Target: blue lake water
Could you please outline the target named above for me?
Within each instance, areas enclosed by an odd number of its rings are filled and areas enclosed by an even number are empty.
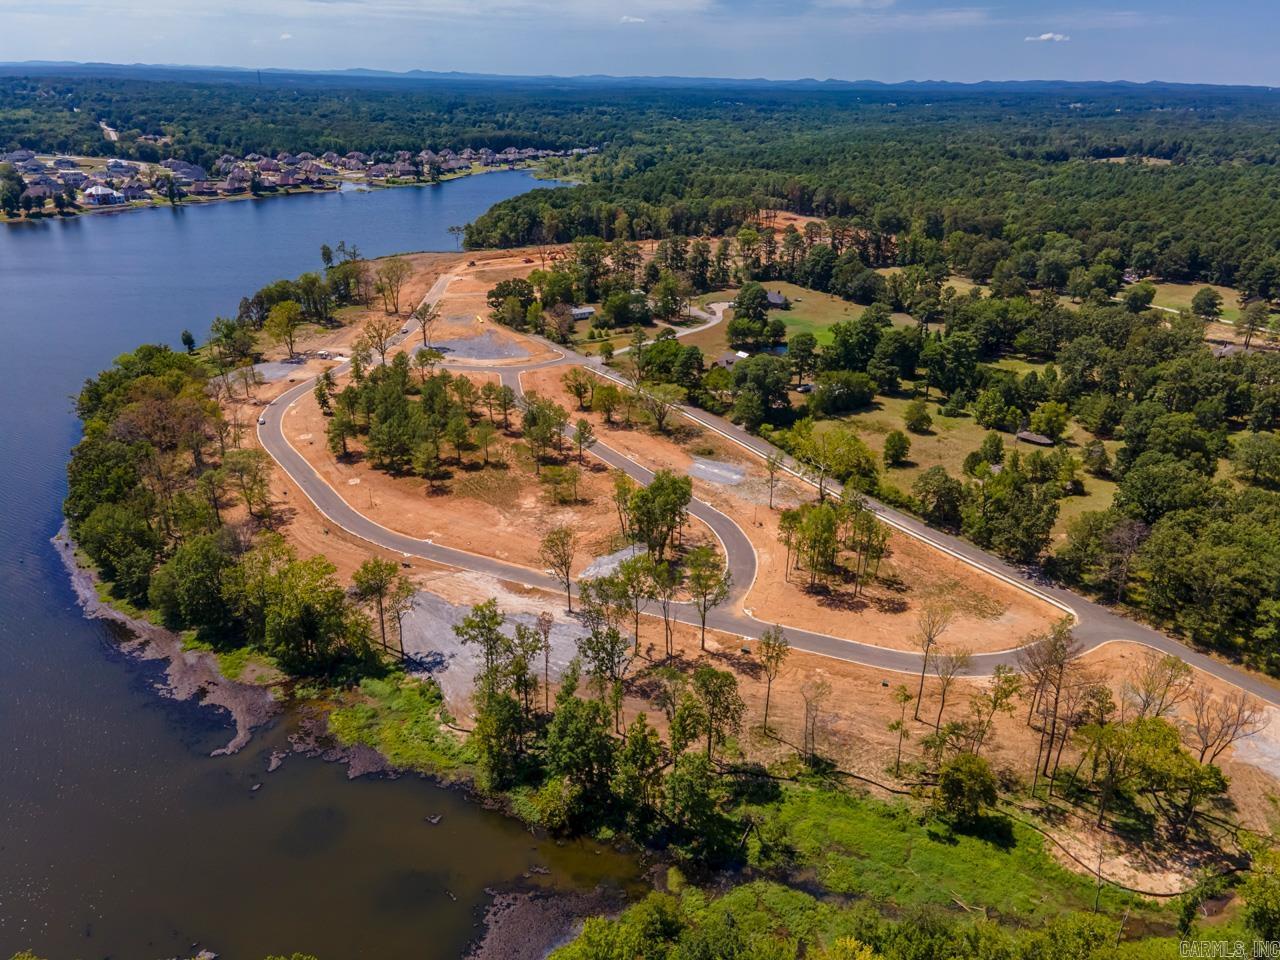
[[[142,341],[176,343],[184,327],[202,337],[214,315],[233,313],[241,296],[276,278],[318,268],[320,243],[355,242],[369,257],[403,251],[456,249],[449,225],[465,223],[502,199],[544,185],[523,172],[499,172],[432,187],[327,194],[138,211],[0,228],[0,798],[0,958],[27,947],[48,958],[162,958],[205,946],[232,960],[300,950],[328,958],[456,957],[475,934],[487,887],[516,879],[534,865],[547,866],[555,883],[589,884],[612,868],[610,855],[537,841],[518,825],[420,779],[348,781],[341,766],[291,757],[276,773],[265,773],[269,754],[285,746],[286,720],[267,729],[237,756],[209,757],[229,736],[220,712],[155,696],[159,670],[123,657],[113,628],[84,619],[49,540],[59,527],[67,452],[78,436],[70,400],[84,380]]]

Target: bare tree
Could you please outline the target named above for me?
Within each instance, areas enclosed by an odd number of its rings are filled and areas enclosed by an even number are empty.
[[[1215,763],[1220,755],[1232,744],[1263,729],[1268,722],[1260,704],[1251,696],[1239,689],[1223,697],[1216,697],[1208,685],[1202,683],[1195,686],[1190,696],[1190,702],[1193,718],[1188,728],[1198,746],[1198,758],[1201,763]]]
[[[1133,677],[1125,684],[1124,691],[1125,698],[1135,709],[1139,718],[1156,718],[1170,716],[1177,706],[1186,700],[1192,694],[1193,680],[1191,667],[1179,657],[1154,651],[1146,651]]]
[[[544,712],[549,712],[549,658],[551,650],[550,636],[554,621],[552,614],[547,611],[542,611],[538,616],[536,623],[536,628],[541,638],[541,643],[544,660]]]
[[[812,763],[816,754],[817,728],[822,708],[831,693],[831,685],[827,680],[819,678],[808,681],[802,686],[800,691],[803,703],[803,758],[806,763]]]
[[[773,450],[767,456],[764,463],[768,478],[768,492],[769,498],[768,505],[771,510],[774,506],[774,493],[784,465],[784,454],[778,450]]]
[[[1028,723],[1038,714],[1042,718],[1032,790],[1033,796],[1041,772],[1048,777],[1059,734],[1066,736],[1067,728],[1060,723],[1063,712],[1064,694],[1072,685],[1075,660],[1081,650],[1072,633],[1073,624],[1070,618],[1063,618],[1054,625],[1050,632],[1033,639],[1019,654],[1019,664],[1028,680],[1030,707]]]
[[[378,268],[375,283],[375,290],[382,297],[385,311],[389,314],[399,314],[402,290],[412,271],[409,262],[403,258],[396,256],[389,259]]]
[[[934,647],[941,636],[951,625],[955,618],[955,610],[948,604],[930,601],[923,606],[917,617],[917,645],[921,648],[922,656],[919,684],[914,711],[914,719],[920,721],[919,711],[924,689],[925,675],[930,663]]]
[[[772,684],[779,674],[790,651],[790,646],[781,627],[775,625],[768,628],[759,638],[759,655],[767,681],[763,723],[764,729],[768,732],[768,719]]]
[[[411,318],[419,327],[424,348],[430,348],[430,330],[438,319],[440,314],[438,303],[431,303],[425,300],[411,313]]]
[[[386,355],[392,344],[393,339],[399,329],[398,323],[391,317],[372,316],[366,323],[364,327],[364,334],[372,350],[377,352],[382,363],[386,364]]]
[[[565,526],[553,528],[543,539],[541,545],[540,558],[563,585],[566,592],[568,610],[572,613],[572,567],[576,553],[577,539],[572,528]]]
[[[972,661],[972,654],[967,649],[960,648],[935,655],[933,659],[933,669],[939,685],[939,693],[940,701],[937,717],[934,724],[936,729],[941,729],[941,722],[949,689],[957,677],[967,669]]]

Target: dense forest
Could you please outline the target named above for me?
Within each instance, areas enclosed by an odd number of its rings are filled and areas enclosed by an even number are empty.
[[[963,234],[982,248],[973,269],[980,273],[1024,247],[1038,248],[1045,235],[1058,232],[1081,243],[1086,265],[1102,250],[1120,250],[1120,267],[1173,279],[1249,286],[1260,265],[1280,250],[1279,94],[1259,89],[1085,84],[962,87],[555,81],[423,80],[270,74],[190,75],[191,79],[153,79],[146,71],[109,76],[70,73],[0,76],[0,147],[158,158],[163,153],[206,164],[222,153],[296,151],[601,146],[600,155],[551,167],[584,182],[577,187],[514,198],[477,220],[467,235],[474,248],[591,236],[632,239],[731,232],[763,207],[849,220],[852,228],[892,238],[881,252],[892,262],[915,262],[922,245]],[[120,133],[115,144],[104,139],[99,120]],[[141,135],[172,138],[170,145],[138,140]]]

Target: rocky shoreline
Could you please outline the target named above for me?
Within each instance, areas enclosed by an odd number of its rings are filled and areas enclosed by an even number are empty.
[[[614,916],[626,906],[626,898],[620,891],[598,888],[591,892],[569,893],[539,890],[488,891],[494,899],[483,920],[485,932],[466,956],[466,960],[544,960],[552,951],[569,942],[578,935],[587,917],[602,915]]]
[[[141,661],[165,661],[165,682],[158,692],[180,701],[191,700],[226,711],[234,727],[234,737],[224,746],[212,752],[214,756],[236,753],[248,744],[257,728],[280,713],[284,705],[265,687],[233,681],[222,675],[214,654],[184,648],[177,634],[149,622],[126,614],[99,599],[96,573],[79,562],[74,544],[65,525],[51,541],[63,563],[79,602],[87,618],[108,620],[123,627],[131,637],[120,645],[126,654]],[[553,950],[574,938],[588,916],[618,913],[628,902],[622,890],[601,888],[584,892],[557,891],[518,883],[512,888],[486,891],[493,897],[481,921],[483,932],[466,955],[467,960],[542,960]],[[305,710],[289,740],[293,754],[345,765],[350,779],[372,774],[393,778],[406,774],[370,746],[338,744],[326,730],[323,714]],[[271,756],[268,773],[280,767],[288,754],[282,753]],[[502,806],[473,795],[474,801],[490,808]]]
[[[81,565],[65,524],[51,542],[67,570],[71,584],[86,617],[111,621],[125,628],[131,636],[121,647],[127,654],[141,661],[166,661],[165,681],[160,693],[180,701],[194,700],[204,705],[221,708],[229,714],[235,732],[227,744],[213,752],[214,756],[235,753],[249,742],[255,729],[273,717],[281,707],[269,688],[228,680],[219,670],[216,657],[208,652],[184,649],[179,637],[170,631],[151,623],[128,615],[103,602],[97,594],[95,572]]]

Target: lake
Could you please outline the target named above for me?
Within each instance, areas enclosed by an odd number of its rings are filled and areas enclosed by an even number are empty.
[[[514,881],[534,867],[551,870],[541,881],[584,888],[632,868],[628,859],[580,843],[560,846],[536,839],[518,824],[419,778],[348,780],[344,766],[291,756],[276,773],[266,773],[270,753],[284,749],[292,718],[283,716],[236,756],[209,757],[230,735],[220,712],[155,695],[160,669],[124,657],[113,626],[84,619],[49,540],[59,527],[66,458],[79,433],[70,402],[83,380],[143,341],[176,343],[184,327],[202,337],[215,314],[233,314],[239,299],[270,280],[318,268],[320,243],[355,242],[366,255],[456,248],[448,226],[466,223],[503,198],[545,185],[524,172],[496,172],[431,187],[309,195],[98,215],[0,229],[0,519],[0,900],[0,958],[29,947],[47,958],[163,958],[209,948],[228,960],[257,960],[269,953],[312,952],[324,958],[456,957],[476,934],[488,887]]]

